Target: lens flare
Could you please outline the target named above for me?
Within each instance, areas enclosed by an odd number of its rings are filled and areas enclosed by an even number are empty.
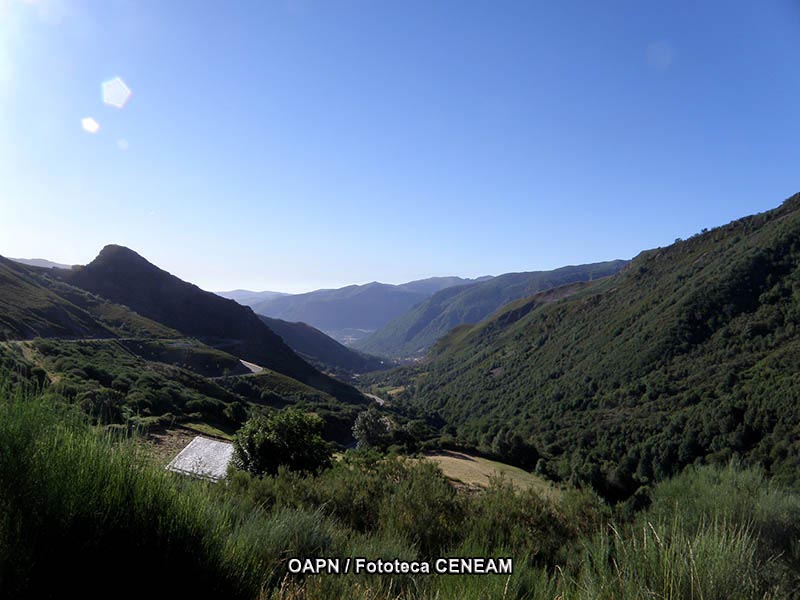
[[[90,117],[86,117],[81,120],[81,124],[83,129],[87,132],[91,134],[95,134],[99,131],[100,127],[99,123],[94,119]]]
[[[132,94],[130,89],[120,77],[115,78],[102,83],[102,90],[103,102],[108,105],[121,109],[128,103]]]

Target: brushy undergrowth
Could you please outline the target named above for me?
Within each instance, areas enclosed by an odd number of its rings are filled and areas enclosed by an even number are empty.
[[[311,476],[284,471],[261,479],[234,472],[226,484],[216,485],[181,478],[153,465],[138,452],[133,441],[92,428],[77,412],[50,397],[0,391],[0,598],[112,597],[160,598],[165,597],[277,599],[430,599],[529,598],[535,600],[788,598],[798,586],[797,549],[800,498],[764,479],[758,470],[739,467],[693,469],[652,489],[650,507],[628,519],[612,519],[613,511],[591,492],[566,489],[558,501],[518,490],[500,479],[483,492],[456,490],[433,464],[419,460],[348,451],[333,467]],[[514,557],[513,575],[327,575],[289,576],[288,558],[318,556],[420,560],[442,556]]]

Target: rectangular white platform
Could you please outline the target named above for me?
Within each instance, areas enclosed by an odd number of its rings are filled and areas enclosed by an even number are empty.
[[[197,436],[167,465],[167,469],[174,472],[213,481],[217,481],[224,478],[233,455],[233,445],[229,443]]]

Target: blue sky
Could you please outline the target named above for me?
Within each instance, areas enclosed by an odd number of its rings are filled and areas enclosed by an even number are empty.
[[[295,0],[267,2],[0,0],[0,254],[85,264],[108,242],[128,245],[162,267],[207,289],[247,288],[298,291],[378,280],[393,283],[434,275],[476,276],[635,256],[640,251],[775,205],[800,189],[800,1],[555,2]],[[122,110],[102,104],[100,83],[119,75],[134,93]],[[80,128],[83,117],[95,118],[101,129],[93,135]]]

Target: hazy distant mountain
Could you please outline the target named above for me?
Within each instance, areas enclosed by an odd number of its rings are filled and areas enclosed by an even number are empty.
[[[450,287],[480,282],[492,279],[492,276],[485,276],[474,279],[470,279],[453,276],[448,277],[435,277],[419,280],[397,285],[398,288],[413,292],[421,293],[431,295]]]
[[[262,302],[279,297],[289,295],[285,293],[270,291],[255,291],[236,289],[238,290],[215,292],[218,296],[225,298],[234,300],[243,305],[252,307]]]
[[[322,290],[270,299],[257,304],[253,308],[257,313],[287,321],[307,323],[340,340],[348,339],[356,330],[368,333],[381,327],[394,318],[404,313],[436,292],[451,286],[469,283],[474,281],[457,277],[438,277],[396,285],[375,282],[363,285],[353,285],[342,288]]]
[[[477,323],[509,302],[551,288],[579,281],[588,281],[614,274],[625,265],[626,261],[619,260],[608,262],[565,267],[551,271],[509,273],[466,286],[451,287],[438,292],[406,313],[399,316],[373,334],[355,342],[354,346],[364,351],[385,356],[404,357],[424,354],[432,345],[454,327],[467,323]]]
[[[94,261],[87,265],[70,271],[56,271],[66,282],[133,309],[138,313],[239,357],[290,377],[341,399],[360,401],[361,397],[356,390],[321,373],[293,352],[280,337],[267,326],[248,308],[187,283],[153,265],[132,250],[119,246],[111,245],[105,247]]]
[[[69,269],[73,266],[54,262],[45,259],[37,258],[30,259],[18,258],[9,258],[9,260],[26,265],[43,268],[54,268]]]
[[[367,355],[347,347],[315,328],[304,323],[294,323],[259,315],[263,322],[273,331],[282,337],[286,344],[303,357],[327,370],[331,370],[335,372],[362,373],[387,368],[389,364],[376,357]]]

